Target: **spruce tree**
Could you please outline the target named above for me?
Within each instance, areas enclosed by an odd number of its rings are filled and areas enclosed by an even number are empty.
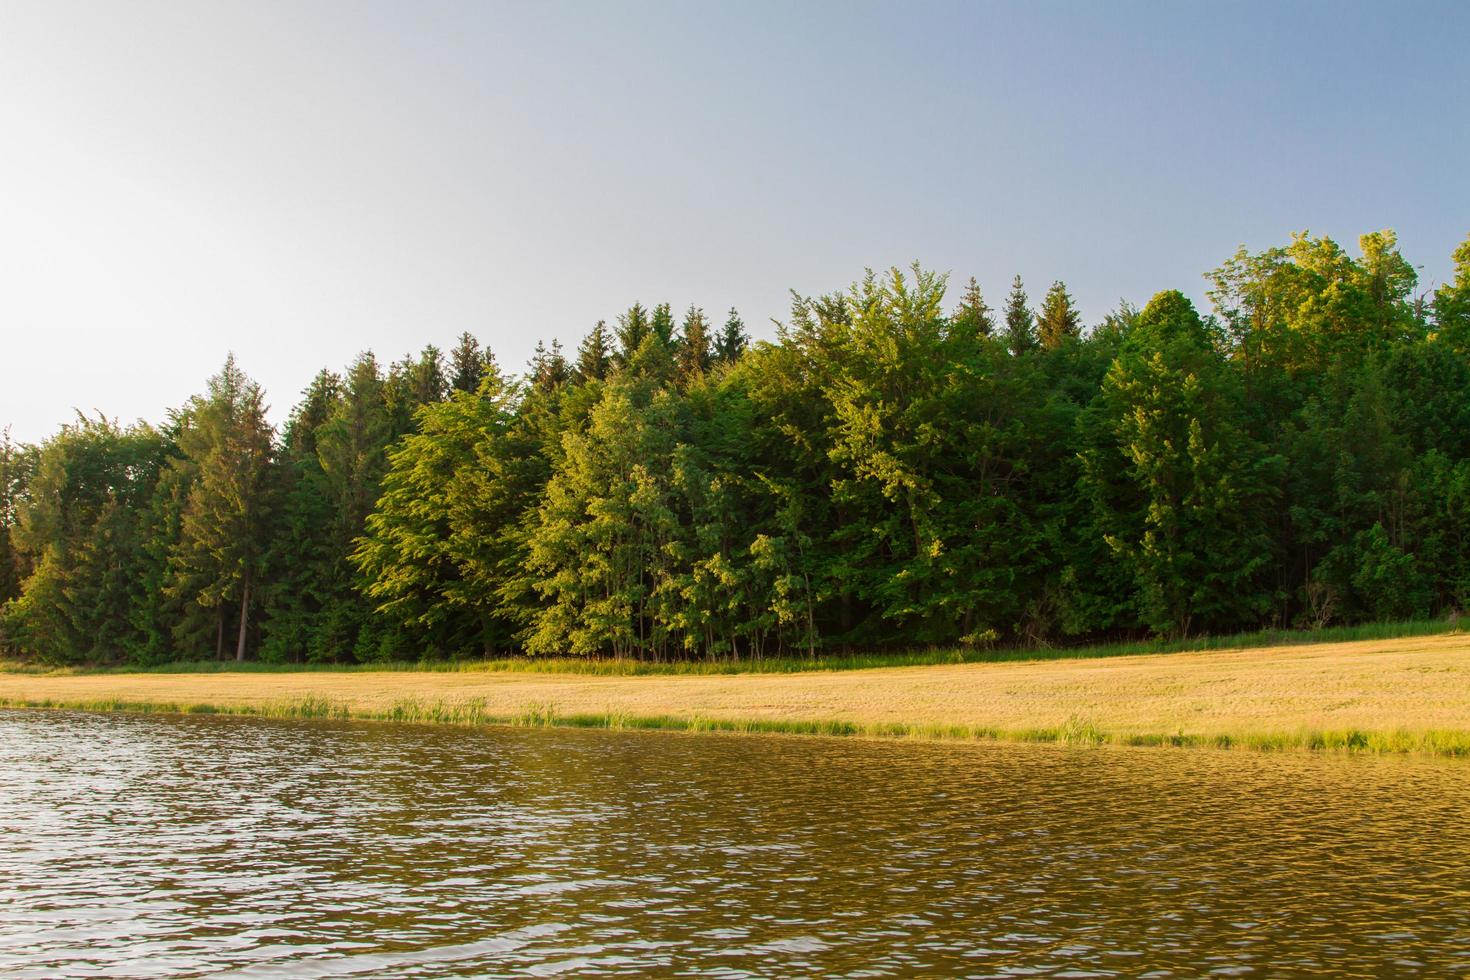
[[[460,337],[456,346],[450,357],[450,366],[452,374],[450,381],[452,389],[460,392],[475,393],[486,371],[488,352],[483,351],[478,340],[467,332],[463,332]]]
[[[733,364],[747,348],[750,339],[745,331],[743,322],[733,306],[721,331],[714,341],[714,357],[722,363]]]
[[[982,293],[976,279],[971,277],[967,285],[959,306],[951,318],[951,327],[971,336],[992,336],[995,325],[990,309],[983,299]]]
[[[613,358],[611,340],[605,321],[599,319],[593,329],[583,340],[578,349],[578,356],[575,370],[578,379],[584,382],[595,379],[601,380],[606,377],[611,366]]]
[[[1014,279],[1011,292],[1008,298],[1005,311],[1006,331],[1006,344],[1012,354],[1018,356],[1035,348],[1036,344],[1033,315],[1028,306],[1028,298],[1024,288],[1021,276],[1017,275]]]
[[[617,335],[619,345],[618,358],[621,363],[627,363],[638,349],[650,331],[649,317],[645,308],[639,303],[635,302],[626,313],[619,315]]]
[[[245,660],[251,611],[259,590],[258,575],[265,555],[271,506],[268,470],[272,456],[273,431],[266,419],[262,389],[247,377],[230,354],[221,372],[210,380],[206,396],[194,399],[179,437],[180,450],[194,478],[182,514],[181,534],[175,553],[175,590],[197,587],[198,604],[217,609],[222,617],[226,603],[238,603],[236,660]]]
[[[432,344],[425,347],[410,373],[412,396],[417,405],[433,404],[445,400],[451,388],[445,369],[444,359],[441,351]]]
[[[704,373],[709,367],[710,351],[709,325],[702,310],[691,305],[686,313],[683,323],[678,353],[678,359],[680,375],[686,382]]]
[[[531,381],[538,388],[544,391],[554,390],[567,382],[570,375],[570,370],[559,341],[554,339],[549,350],[543,342],[538,341],[530,368]]]
[[[675,323],[669,302],[657,304],[650,325],[650,330],[664,346],[672,348],[674,343]]]
[[[1057,280],[1050,288],[1044,298],[1042,306],[1036,320],[1039,341],[1042,348],[1048,350],[1056,350],[1069,340],[1077,339],[1080,335],[1080,317],[1063,282]]]

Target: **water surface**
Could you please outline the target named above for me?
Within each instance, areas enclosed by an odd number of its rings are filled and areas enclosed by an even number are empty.
[[[1374,975],[1470,971],[1470,764],[1448,760],[1289,756],[1201,751],[1097,749],[556,730],[468,729],[215,718],[0,712],[0,976],[452,977],[489,975],[1018,976]]]

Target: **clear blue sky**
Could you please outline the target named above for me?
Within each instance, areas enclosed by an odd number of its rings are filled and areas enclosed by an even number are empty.
[[[1470,3],[775,3],[77,2],[4,0],[0,10],[0,423],[36,440],[80,408],[153,420],[200,388],[231,348],[268,391],[278,421],[319,366],[339,367],[369,346],[385,360],[470,329],[519,370],[539,337],[574,346],[586,329],[635,301],[701,305],[717,316],[735,304],[759,337],[788,309],[787,291],[827,292],[874,268],[919,260],[962,281],[973,274],[996,303],[1018,271],[1037,298],[1054,278],[1066,280],[1091,324],[1123,297],[1139,303],[1163,287],[1203,297],[1203,276],[1241,244],[1266,248],[1305,228],[1352,245],[1360,232],[1393,226],[1426,285],[1446,278],[1449,253],[1470,229]]]

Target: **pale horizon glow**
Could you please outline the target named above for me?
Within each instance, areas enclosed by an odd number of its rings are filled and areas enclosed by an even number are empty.
[[[81,411],[157,422],[201,388],[230,350],[266,391],[278,424],[319,368],[339,370],[365,348],[387,361],[474,332],[510,371],[522,370],[538,339],[574,347],[597,319],[611,320],[634,301],[701,306],[718,323],[733,305],[759,339],[789,310],[789,291],[829,292],[872,268],[921,263],[951,274],[951,297],[974,274],[994,307],[1020,272],[1035,303],[1054,279],[1065,279],[1090,325],[1118,303],[1179,287],[1204,306],[1204,274],[1236,250],[1284,244],[1297,229],[1329,235],[1354,252],[1358,234],[1392,226],[1427,290],[1449,275],[1451,250],[1470,233],[1469,4],[689,3],[99,2],[0,0],[0,427],[36,442]]]

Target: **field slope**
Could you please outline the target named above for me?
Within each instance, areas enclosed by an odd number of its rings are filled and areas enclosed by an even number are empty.
[[[0,674],[0,705],[229,712],[271,715],[308,715],[432,721],[548,723],[750,731],[786,731],[1054,741],[1304,748],[1470,754],[1470,636],[1455,633],[1401,639],[1108,658],[737,675],[611,676],[522,672],[370,672],[139,674]]]

